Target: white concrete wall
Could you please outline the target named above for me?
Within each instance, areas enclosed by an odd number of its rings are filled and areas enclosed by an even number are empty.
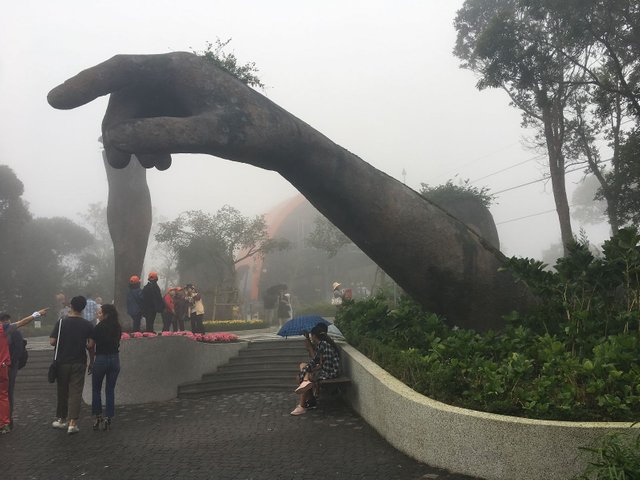
[[[157,337],[121,340],[120,353],[121,370],[116,384],[115,397],[116,405],[145,403],[171,400],[177,397],[177,388],[179,384],[200,379],[203,374],[212,372],[238,354],[240,350],[247,347],[247,342],[223,343],[206,344],[178,336]],[[86,377],[82,399],[90,405],[92,396],[91,389],[92,376]]]
[[[490,480],[566,480],[583,471],[590,457],[578,448],[591,445],[595,439],[610,431],[622,431],[631,427],[631,423],[589,423],[533,420],[479,412],[450,406],[433,400],[415,392],[347,344],[342,344],[344,371],[353,380],[345,395],[352,407],[392,445],[408,455],[424,463],[451,471]]]

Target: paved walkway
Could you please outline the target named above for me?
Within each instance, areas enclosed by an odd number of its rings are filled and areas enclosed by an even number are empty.
[[[108,432],[92,432],[89,408],[84,405],[78,434],[71,435],[50,426],[55,408],[55,398],[27,398],[17,393],[14,431],[0,437],[2,479],[6,480],[75,479],[209,479],[260,480],[318,478],[345,479],[418,479],[461,480],[469,477],[451,474],[429,467],[407,457],[393,448],[359,417],[340,402],[332,400],[300,417],[293,417],[288,414],[294,405],[294,395],[285,393],[233,394],[196,399],[181,399],[161,403],[118,407],[112,430]]]
[[[10,434],[0,436],[0,449],[3,453],[0,468],[2,480],[86,479],[113,480],[143,479],[298,480],[308,478],[410,480],[462,480],[471,478],[442,471],[417,462],[393,448],[356,414],[338,399],[326,398],[319,408],[299,417],[288,415],[295,405],[295,395],[291,393],[248,393],[213,396],[197,399],[178,399],[167,402],[117,407],[112,431],[92,432],[89,407],[83,404],[79,434],[71,435],[51,427],[55,411],[55,394],[41,399],[32,394],[16,392],[15,427]],[[237,332],[254,340],[273,338],[271,331],[256,332]],[[33,337],[30,341],[30,348],[46,347],[44,338]]]

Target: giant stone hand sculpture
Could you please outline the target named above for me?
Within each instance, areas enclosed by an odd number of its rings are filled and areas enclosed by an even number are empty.
[[[102,125],[104,142],[109,162],[113,167],[125,167],[135,153],[143,166],[166,170],[171,164],[170,153],[204,153],[278,172],[300,191],[309,201],[391,276],[409,294],[427,309],[446,316],[450,324],[481,329],[501,326],[500,316],[527,304],[531,297],[508,273],[497,271],[503,262],[503,255],[464,224],[398,181],[376,169],[224,71],[192,53],[177,52],[158,55],[120,55],[82,72],[51,91],[47,99],[53,107],[61,109],[75,108],[103,95],[112,94]]]

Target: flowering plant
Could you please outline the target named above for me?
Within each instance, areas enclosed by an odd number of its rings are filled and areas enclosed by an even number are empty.
[[[252,319],[250,320],[208,320],[203,322],[203,325],[207,331],[212,331],[216,332],[225,331],[242,330],[264,328],[268,326],[264,320],[258,319]]]
[[[142,332],[122,333],[121,340],[133,338],[147,338],[159,336],[167,337],[174,336],[181,336],[196,341],[207,343],[221,343],[238,341],[239,337],[237,335],[229,333],[209,333],[203,334],[199,333],[195,334],[189,331],[170,332],[166,331],[158,334],[151,332]]]

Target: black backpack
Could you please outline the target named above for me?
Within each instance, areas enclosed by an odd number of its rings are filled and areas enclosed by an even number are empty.
[[[26,347],[27,343],[27,339],[23,339],[23,348],[21,353],[18,359],[18,369],[21,369],[25,367],[27,363],[28,359],[28,352]]]
[[[11,359],[12,363],[17,363],[18,369],[22,369],[26,364],[28,360],[28,352],[26,348],[27,342],[24,338],[20,332],[16,331],[9,335],[9,342],[11,354]]]

